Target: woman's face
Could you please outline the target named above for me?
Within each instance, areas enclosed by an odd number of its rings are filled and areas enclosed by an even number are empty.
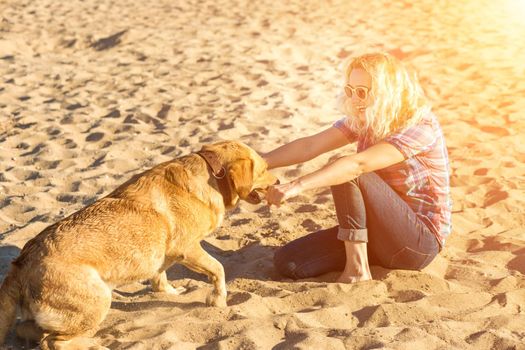
[[[365,117],[366,108],[372,104],[372,98],[370,95],[372,77],[362,68],[354,68],[351,72],[346,85],[345,90],[346,96],[350,99],[352,107],[353,113],[361,119]]]

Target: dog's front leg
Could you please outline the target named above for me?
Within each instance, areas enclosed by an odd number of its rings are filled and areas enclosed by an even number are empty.
[[[206,274],[214,285],[214,289],[211,294],[209,294],[206,301],[207,305],[223,307],[227,306],[226,301],[227,291],[226,293],[225,276],[223,266],[214,258],[207,253],[201,246],[199,242],[196,245],[186,251],[184,258],[180,263],[197,272]]]
[[[182,293],[187,289],[184,287],[179,287],[175,288],[168,282],[166,272],[164,271],[155,276],[150,280],[153,292],[160,292],[177,295]]]

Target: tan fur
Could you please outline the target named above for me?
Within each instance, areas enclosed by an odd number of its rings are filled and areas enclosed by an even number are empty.
[[[250,192],[256,189],[265,189],[277,180],[266,169],[267,165],[257,153],[245,145],[237,142],[221,142],[204,148],[216,153],[228,176],[233,201],[225,206],[216,181],[203,159],[194,153],[159,165],[132,178],[110,194],[87,207],[48,227],[25,245],[20,255],[15,261],[0,290],[0,304],[7,313],[0,317],[0,345],[13,320],[15,307],[18,302],[25,318],[16,331],[20,336],[31,338],[40,337],[42,349],[100,348],[96,345],[90,346],[79,340],[94,333],[107,314],[111,304],[111,292],[116,286],[149,278],[154,291],[178,294],[180,291],[172,287],[167,280],[165,270],[176,262],[209,276],[214,287],[207,299],[208,305],[226,306],[226,290],[223,266],[201,248],[200,241],[220,225],[226,210],[231,208],[241,199],[251,200]]]

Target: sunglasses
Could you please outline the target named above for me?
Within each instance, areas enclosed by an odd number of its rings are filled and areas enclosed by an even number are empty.
[[[358,86],[354,88],[349,84],[348,84],[344,86],[344,89],[346,96],[351,99],[354,93],[360,100],[366,100],[368,96],[369,88],[364,86]]]

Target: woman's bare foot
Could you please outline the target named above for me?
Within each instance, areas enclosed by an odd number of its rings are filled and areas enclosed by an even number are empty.
[[[339,283],[355,283],[355,282],[371,280],[372,278],[368,262],[367,243],[361,242],[345,241],[346,261],[345,269],[336,281]]]
[[[337,278],[336,282],[339,283],[353,283],[363,281],[372,280],[372,277],[370,273],[356,276],[348,274],[344,272]]]

